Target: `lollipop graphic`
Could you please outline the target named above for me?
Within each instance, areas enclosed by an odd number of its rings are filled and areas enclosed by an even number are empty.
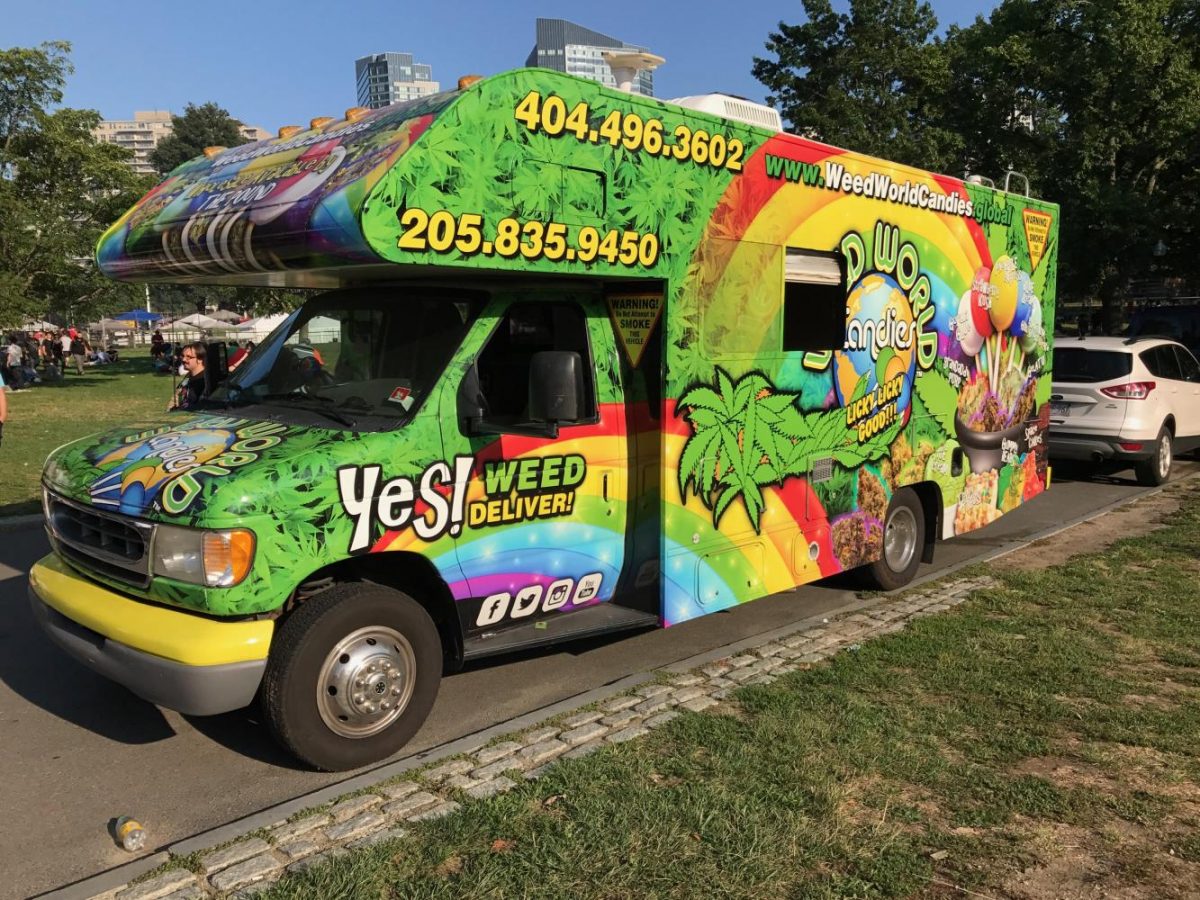
[[[1017,269],[1011,257],[1003,256],[996,263],[991,271],[989,280],[990,296],[989,319],[996,332],[1003,332],[1009,329],[1017,312],[1019,292],[1019,281]]]
[[[956,336],[963,351],[968,357],[977,357],[983,344],[984,337],[977,329],[975,324],[974,307],[974,289],[965,292],[962,296],[954,323]]]
[[[992,335],[994,327],[990,313],[991,299],[991,284],[990,279],[992,271],[988,266],[981,266],[975,274],[970,291],[970,301],[969,306],[975,329],[984,340]]]

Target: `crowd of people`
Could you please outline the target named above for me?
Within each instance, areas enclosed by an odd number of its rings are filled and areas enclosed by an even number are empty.
[[[61,331],[13,332],[6,336],[0,349],[0,379],[10,390],[23,390],[46,381],[58,381],[73,371],[76,375],[83,375],[87,366],[102,365],[115,361],[114,355],[102,347],[94,347],[86,335],[72,326]]]

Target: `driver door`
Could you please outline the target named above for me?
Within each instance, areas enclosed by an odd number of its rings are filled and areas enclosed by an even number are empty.
[[[626,438],[619,385],[615,383],[613,338],[602,303],[595,298],[494,301],[476,324],[486,338],[471,362],[476,367],[483,417],[473,425],[443,409],[443,440],[446,448],[469,448],[474,460],[463,532],[456,539],[457,554],[471,596],[457,598],[463,634],[469,638],[570,613],[611,599],[621,573],[625,550]],[[545,350],[579,353],[585,384],[577,419],[559,422],[556,436],[540,433],[529,417],[530,368],[534,355]]]

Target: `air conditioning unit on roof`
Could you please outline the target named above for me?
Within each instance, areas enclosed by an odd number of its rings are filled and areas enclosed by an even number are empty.
[[[783,130],[781,118],[778,112],[773,108],[738,97],[720,93],[684,97],[666,101],[680,106],[704,112],[727,119],[765,128],[778,132]]]

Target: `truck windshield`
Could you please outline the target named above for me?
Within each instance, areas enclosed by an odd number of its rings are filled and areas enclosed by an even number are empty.
[[[231,373],[210,399],[231,407],[262,405],[303,412],[306,420],[314,416],[346,427],[373,430],[392,427],[409,419],[434,387],[438,377],[466,333],[482,302],[469,296],[413,296],[395,288],[374,288],[322,296],[291,315]]]

